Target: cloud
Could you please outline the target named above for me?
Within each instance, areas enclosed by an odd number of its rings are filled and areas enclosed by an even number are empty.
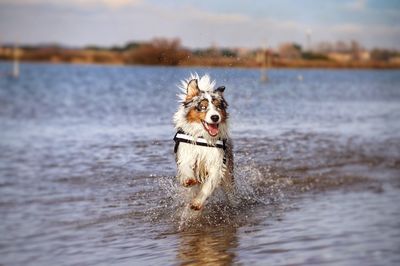
[[[133,6],[142,3],[142,0],[60,0],[56,1],[48,0],[21,0],[17,1],[13,0],[0,0],[0,4],[2,3],[16,5],[47,5],[52,4],[50,5],[67,6],[87,7],[100,6],[105,6],[111,8],[119,8],[127,6]]]
[[[185,8],[184,12],[183,13],[185,18],[197,19],[200,20],[207,22],[216,23],[242,23],[251,21],[251,18],[247,16],[242,14],[232,13],[218,13],[208,12],[201,10],[193,8]]]
[[[76,2],[77,4],[84,5],[92,6],[95,5],[104,5],[113,8],[118,8],[128,6],[133,6],[141,3],[143,1],[139,0],[71,0],[67,2]]]
[[[151,26],[146,23],[142,23],[143,27],[137,30],[137,37],[142,32],[148,36],[149,33],[162,32],[157,36],[176,37],[180,37],[185,45],[193,47],[203,47],[208,46],[212,43],[220,46],[233,47],[231,46],[258,47],[266,45],[273,46],[277,45],[281,41],[292,41],[292,37],[303,38],[307,25],[295,21],[260,17],[255,18],[242,13],[234,12],[217,13],[212,11],[197,8],[190,6],[180,7],[172,9],[148,4],[143,4],[140,9],[126,14],[126,21],[131,21],[126,24],[138,24],[133,20],[149,20],[134,14],[137,12],[152,17]]]
[[[319,42],[326,41],[335,42],[340,40],[343,41],[357,41],[363,46],[369,48],[379,47],[383,47],[393,49],[400,49],[399,45],[400,41],[400,28],[383,25],[370,25],[346,23],[338,24],[326,27],[327,26],[318,26],[314,27],[315,34],[313,34],[314,38],[314,44]]]
[[[349,3],[345,6],[346,8],[346,9],[354,11],[362,11],[366,9],[366,0],[353,0],[353,1]]]
[[[400,39],[399,27],[393,27],[399,16],[394,12],[384,15],[376,13],[373,9],[368,9],[362,13],[358,13],[356,19],[349,19],[340,12],[344,12],[342,3],[334,13],[340,19],[330,20],[323,16],[306,16],[307,19],[290,15],[264,15],[256,16],[238,9],[231,9],[221,12],[192,5],[174,4],[157,4],[146,1],[130,0],[59,0],[56,4],[48,5],[44,4],[47,0],[21,0],[0,8],[0,30],[3,40],[8,41],[18,40],[27,43],[56,42],[69,45],[80,46],[89,44],[108,45],[119,45],[129,41],[145,41],[157,37],[178,38],[182,40],[183,45],[195,48],[208,46],[213,43],[219,46],[230,47],[259,47],[267,45],[275,47],[284,42],[295,42],[305,46],[306,40],[306,30],[312,28],[312,45],[321,41],[357,40],[368,47],[382,46],[399,47]],[[15,3],[29,3],[36,5],[16,5]],[[10,0],[0,0],[0,4],[5,2]],[[376,20],[371,23],[371,17]]]
[[[341,24],[330,27],[330,31],[331,31],[334,33],[339,33],[352,34],[359,33],[363,31],[363,29],[360,25],[347,23],[345,24]]]
[[[361,36],[359,37],[366,36],[376,37],[379,36],[390,36],[397,37],[400,41],[400,28],[380,25],[365,25],[351,24],[340,24],[329,27],[328,30],[329,32],[337,34],[337,36]]]

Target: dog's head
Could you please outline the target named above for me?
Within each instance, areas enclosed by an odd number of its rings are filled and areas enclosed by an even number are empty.
[[[183,83],[185,86],[185,93],[181,96],[182,104],[175,117],[175,123],[177,128],[181,128],[188,133],[197,136],[202,136],[206,138],[227,138],[227,122],[228,116],[227,109],[228,105],[224,97],[225,86],[221,86],[216,89],[214,89],[215,82],[210,82],[208,76],[203,76],[200,80],[197,75],[188,81]]]

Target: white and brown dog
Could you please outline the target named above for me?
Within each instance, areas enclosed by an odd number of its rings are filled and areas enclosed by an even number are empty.
[[[194,210],[198,210],[202,209],[207,199],[218,186],[221,185],[229,200],[233,200],[234,191],[232,142],[229,137],[228,126],[228,116],[227,109],[228,105],[223,95],[226,88],[222,86],[215,89],[215,81],[211,81],[207,74],[200,78],[197,74],[192,76],[188,80],[182,81],[180,100],[180,105],[174,116],[174,122],[177,132],[175,136],[175,148],[177,167],[177,177],[181,184],[186,187],[190,187],[195,190],[196,195],[190,204],[190,208]]]

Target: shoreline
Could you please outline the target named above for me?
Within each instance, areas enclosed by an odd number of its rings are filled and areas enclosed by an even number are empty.
[[[28,60],[18,59],[20,63],[36,64],[73,65],[81,65],[126,66],[158,67],[182,67],[205,68],[211,67],[222,68],[232,68],[255,69],[332,69],[341,69],[366,70],[370,69],[381,70],[396,70],[400,69],[400,64],[383,62],[357,62],[351,63],[325,62],[318,61],[314,62],[306,61],[305,60],[292,62],[280,62],[267,67],[259,66],[255,64],[214,64],[190,63],[184,62],[176,65],[166,64],[143,64],[137,63],[111,62],[76,61],[74,61],[33,60]],[[6,59],[2,58],[0,62],[13,64],[13,59]]]

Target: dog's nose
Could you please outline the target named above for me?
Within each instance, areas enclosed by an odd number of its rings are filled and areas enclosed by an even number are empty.
[[[213,122],[217,122],[219,120],[219,116],[217,115],[213,115],[212,114],[211,119]]]

